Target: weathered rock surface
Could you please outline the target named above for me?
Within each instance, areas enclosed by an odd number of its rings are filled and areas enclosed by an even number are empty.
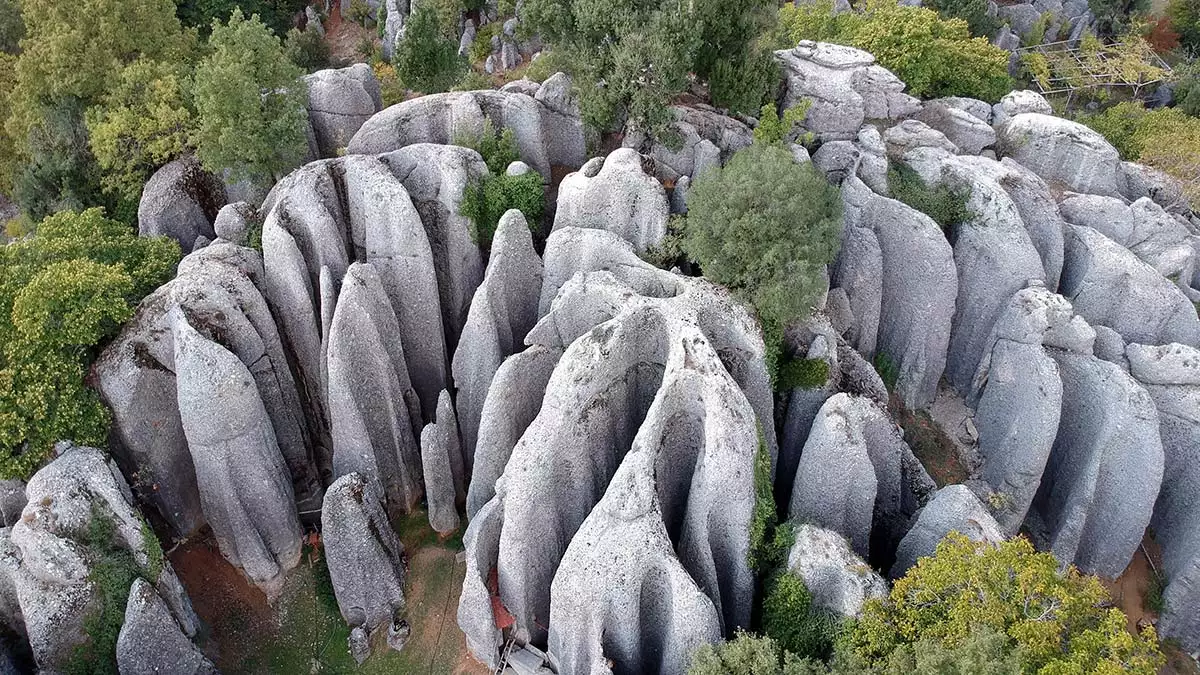
[[[993,106],[993,124],[998,128],[1012,118],[1023,113],[1036,113],[1046,115],[1053,115],[1053,108],[1044,97],[1036,92],[1029,90],[1017,90],[1004,95],[999,102]]]
[[[1050,548],[1062,562],[1072,562],[1088,573],[1114,578],[1124,570],[1142,538],[1163,479],[1163,448],[1159,434],[1159,418],[1148,392],[1119,367],[1089,355],[1055,351],[1050,353],[1057,363],[1063,387],[1063,402],[1058,434],[1034,506],[1046,526]]]
[[[437,533],[448,534],[459,526],[458,505],[465,502],[465,481],[462,451],[454,410],[448,392],[443,391],[439,400],[437,422],[426,425],[421,434],[421,456],[430,524]]]
[[[925,103],[916,118],[944,134],[962,153],[976,155],[996,142],[996,133],[987,121],[967,111],[945,103],[943,99],[937,99]]]
[[[241,570],[272,599],[282,588],[284,574],[300,561],[300,529],[291,481],[268,414],[257,392],[250,371],[234,354],[196,331],[178,308],[169,313],[174,343],[180,418],[195,470],[202,508],[224,557]]]
[[[586,171],[574,172],[565,177],[559,187],[554,229],[576,227],[608,230],[631,242],[639,250],[645,250],[657,245],[665,235],[669,209],[666,192],[659,181],[643,171],[643,157],[634,150],[623,148],[613,152],[605,159],[599,171],[591,175]]]
[[[493,237],[491,253],[483,282],[475,292],[452,365],[452,372],[457,391],[456,403],[468,476],[471,471],[483,408],[496,372],[507,357],[522,349],[525,336],[537,321],[542,279],[542,262],[534,250],[531,230],[520,211],[513,209],[503,215]]]
[[[845,617],[856,618],[860,615],[864,602],[871,598],[885,598],[889,592],[886,581],[852,550],[845,538],[833,531],[805,523],[795,526],[795,542],[788,553],[787,570],[801,578],[812,595],[813,605]]]
[[[1060,292],[1071,301],[1076,311],[1090,323],[1105,325],[1117,331],[1126,341],[1147,344],[1162,344],[1172,342],[1193,345],[1200,344],[1200,327],[1195,308],[1182,291],[1127,249],[1090,227],[1070,226],[1065,233],[1066,252]]]
[[[962,485],[949,485],[939,490],[920,512],[915,523],[901,541],[896,553],[896,559],[889,575],[894,579],[900,577],[917,562],[918,558],[932,555],[943,538],[952,531],[961,533],[972,541],[1000,542],[1005,539],[1004,533],[985,507],[968,488]]]
[[[347,152],[353,154],[373,154],[391,151],[416,143],[451,144],[458,138],[478,137],[483,132],[485,119],[491,121],[495,129],[512,129],[521,159],[549,179],[552,166],[579,167],[586,159],[583,127],[575,100],[571,97],[569,80],[564,77],[548,79],[534,96],[514,91],[491,91],[453,92],[423,96],[391,106],[370,118],[351,139]]]
[[[401,339],[397,320],[375,269],[370,263],[354,263],[345,276],[330,328],[327,354],[328,404],[333,442],[333,470],[336,477],[355,472],[380,482],[389,506],[406,513],[416,506],[422,495],[420,454],[418,440],[421,418],[418,398],[410,382],[404,354],[408,344]]]
[[[1060,205],[1064,218],[1074,225],[1091,227],[1126,248],[1164,277],[1176,278],[1185,290],[1191,281],[1196,265],[1196,253],[1192,231],[1147,196],[1127,205],[1121,199],[1096,195],[1069,195]]]
[[[678,106],[668,108],[675,120],[668,127],[680,136],[682,143],[669,145],[659,142],[650,142],[645,133],[635,129],[627,130],[623,143],[623,147],[632,148],[654,159],[655,176],[661,180],[676,182],[683,176],[698,177],[710,169],[722,166],[734,152],[750,145],[753,141],[752,130],[740,121],[724,115],[712,108],[704,105]]]
[[[307,108],[309,119],[314,131],[320,156],[328,158],[336,156],[339,149],[344,148],[362,125],[383,107],[379,84],[370,66],[364,63],[357,63],[346,68],[321,70],[304,77],[308,94]]]
[[[184,253],[191,252],[198,237],[204,236],[210,239],[214,237],[213,223],[219,210],[227,202],[224,186],[220,180],[202,169],[198,160],[189,154],[166,164],[155,172],[144,187],[138,209],[138,227],[140,236],[167,236],[179,243]]]
[[[217,675],[217,669],[197,648],[183,631],[153,586],[141,578],[136,578],[131,586],[125,612],[125,617],[116,642],[116,659],[119,672],[123,675],[155,675],[166,672],[177,673],[181,675]]]
[[[814,133],[820,141],[854,139],[865,120],[899,119],[920,110],[920,101],[903,93],[905,85],[889,71],[876,64],[873,56],[861,50],[833,44],[801,41],[794,49],[775,51],[775,58],[782,66],[786,80],[786,90],[783,100],[784,109],[790,107],[805,99],[812,99],[812,105],[802,125],[805,129]]]
[[[406,606],[403,594],[405,571],[403,546],[392,529],[384,509],[384,498],[376,482],[356,473],[349,473],[336,480],[327,490],[321,514],[322,538],[331,581],[341,614],[350,626],[363,629],[368,635],[379,630],[388,630],[402,615]]]
[[[1030,112],[1016,115],[1005,121],[999,129],[997,144],[998,155],[1012,158],[1048,182],[1078,192],[1115,196],[1120,196],[1122,189],[1119,154],[1115,148],[1097,132],[1079,123],[1042,113]]]

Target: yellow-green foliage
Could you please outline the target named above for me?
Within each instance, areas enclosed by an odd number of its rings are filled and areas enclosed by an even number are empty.
[[[1180,181],[1186,195],[1193,204],[1200,204],[1200,120],[1174,108],[1147,110],[1138,102],[1125,102],[1116,105],[1099,114],[1083,116],[1080,121],[1099,132],[1129,161],[1136,161],[1160,170]]]
[[[130,200],[138,200],[144,184],[156,168],[176,158],[191,148],[190,137],[195,125],[195,118],[185,103],[186,78],[179,67],[171,64],[140,59],[122,70],[116,84],[104,97],[101,105],[89,109],[86,116],[90,146],[104,172],[100,185]]]
[[[785,110],[782,120],[779,118],[775,105],[770,103],[762,106],[758,123],[753,132],[754,141],[758,143],[781,143],[787,140],[796,126],[802,123],[812,105],[811,100],[805,99],[804,101]],[[802,142],[808,141],[811,137],[806,136],[798,140]]]
[[[114,334],[131,313],[137,301],[171,277],[180,253],[177,244],[162,238],[140,238],[124,224],[106,219],[98,208],[79,213],[63,211],[41,222],[34,236],[0,248],[0,351],[0,477],[27,477],[46,459],[55,441],[63,439],[94,445],[105,443],[109,418],[97,395],[83,383],[97,346]]]
[[[799,358],[786,361],[780,365],[776,386],[777,391],[786,391],[797,388],[806,389],[814,389],[824,386],[828,379],[829,373],[828,363],[821,359],[814,359]]]
[[[831,1],[824,1],[798,7],[787,3],[780,10],[780,18],[790,45],[804,39],[838,43],[856,47],[872,53],[880,65],[890,70],[908,85],[907,91],[913,95],[925,97],[964,96],[995,102],[1012,88],[1007,72],[1009,53],[990,44],[986,38],[972,38],[967,23],[960,19],[944,19],[930,9],[898,5],[897,0],[869,0],[865,11],[834,14]]]
[[[897,580],[887,601],[869,600],[858,622],[846,637],[845,647],[873,663],[883,663],[898,649],[923,641],[950,647],[961,644],[975,632],[986,627],[1007,636],[1010,646],[1019,650],[1023,672],[1044,674],[1125,673],[1152,675],[1163,662],[1154,631],[1149,627],[1136,637],[1126,630],[1126,619],[1121,610],[1105,606],[1109,596],[1097,578],[1083,575],[1072,566],[1063,571],[1052,554],[1036,552],[1029,542],[1021,537],[996,545],[972,542],[959,533],[951,533],[938,547],[934,556],[923,558],[902,578]]]
[[[840,630],[840,622],[836,616],[821,608],[812,606],[812,596],[804,582],[800,577],[790,572],[783,572],[770,581],[768,592],[763,602],[762,616],[763,630],[786,651],[801,657],[825,658],[829,655]]]

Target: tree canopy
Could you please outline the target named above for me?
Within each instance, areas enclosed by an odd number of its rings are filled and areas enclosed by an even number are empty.
[[[247,19],[239,9],[234,9],[226,26],[214,23],[209,43],[212,53],[197,66],[194,89],[198,126],[195,136],[197,155],[206,169],[216,173],[228,168],[235,179],[268,180],[302,163],[308,151],[305,129],[307,124],[306,102],[307,95],[300,68],[287,59],[280,40],[255,15]]]
[[[443,34],[441,20],[435,7],[428,4],[420,4],[411,14],[406,24],[404,37],[397,46],[392,62],[400,79],[409,87],[425,93],[438,93],[450,90],[458,80],[466,66],[459,54],[457,42]]]

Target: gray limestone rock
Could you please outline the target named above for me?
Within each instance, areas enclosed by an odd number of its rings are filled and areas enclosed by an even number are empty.
[[[839,392],[825,402],[817,414],[801,454],[788,511],[789,518],[827,528],[845,536],[859,556],[867,556],[872,547],[872,540],[881,536],[885,542],[900,509],[902,441],[884,410],[876,402]]]
[[[449,534],[458,528],[460,521],[455,504],[455,482],[450,465],[449,450],[444,446],[445,435],[439,431],[439,424],[431,423],[425,427],[421,435],[422,464],[428,510],[429,523],[433,530],[444,536]]]
[[[421,424],[419,400],[410,382],[406,362],[407,342],[396,338],[402,333],[378,275],[371,263],[354,263],[343,282],[329,332],[327,355],[328,406],[333,442],[333,470],[335,477],[355,472],[379,481],[390,507],[408,513],[419,503],[421,496],[421,465],[417,433]]]
[[[998,129],[1010,119],[1022,113],[1037,113],[1045,115],[1053,115],[1052,107],[1041,94],[1030,90],[1015,90],[1003,96],[999,102],[993,106],[993,123]]]
[[[962,485],[949,485],[937,491],[933,498],[920,512],[915,523],[900,543],[890,575],[894,579],[903,576],[906,571],[917,563],[918,558],[932,555],[943,538],[951,532],[958,532],[973,541],[999,543],[1005,539],[1004,533],[985,507],[968,488]]]
[[[958,149],[942,132],[931,127],[918,119],[905,119],[885,130],[881,136],[888,156],[895,159],[902,159],[909,151],[919,148],[937,148],[954,154]]]
[[[855,320],[847,339],[858,351],[872,358],[874,354],[880,326],[883,290],[883,258],[877,234],[865,221],[861,227],[850,225],[844,228],[841,248],[830,278],[831,287],[842,289],[848,298],[851,310]]]
[[[805,523],[794,526],[795,541],[787,556],[787,571],[800,577],[811,594],[814,606],[850,618],[858,618],[867,599],[885,599],[889,593],[886,581],[852,550],[847,540],[836,532]]]
[[[775,60],[781,64],[785,77],[784,109],[806,100],[812,100],[812,105],[802,125],[805,129],[814,133],[820,141],[854,139],[865,120],[877,119],[899,119],[920,110],[920,101],[903,93],[905,85],[893,74],[875,63],[873,56],[861,50],[833,44],[801,41],[794,49],[775,51]]]
[[[609,658],[619,671],[684,673],[693,651],[748,619],[754,583],[745,561],[754,490],[753,477],[747,472],[758,448],[755,413],[709,343],[694,328],[681,334],[683,347],[669,350],[661,383],[639,431],[600,500],[581,525],[564,554],[551,586],[549,647],[562,673],[588,673]],[[691,439],[704,438],[702,446]]]
[[[1124,349],[1128,360],[1130,373],[1142,383],[1160,385],[1200,385],[1200,353],[1195,348],[1175,343],[1161,346],[1150,346],[1139,344],[1130,344]]]
[[[138,209],[138,227],[140,236],[167,236],[178,242],[185,253],[190,252],[198,236],[214,237],[213,222],[226,200],[225,188],[221,181],[201,168],[199,161],[189,154],[160,167],[144,185]]]
[[[213,228],[216,236],[239,246],[246,246],[248,231],[251,223],[257,219],[256,208],[245,202],[235,202],[221,207],[216,216]]]
[[[926,102],[916,118],[944,134],[962,153],[976,155],[986,148],[994,144],[996,139],[996,133],[987,121],[961,109],[943,103],[939,99]]]
[[[432,419],[439,393],[447,384],[448,361],[435,262],[430,241],[419,213],[411,201],[403,184],[392,174],[384,160],[372,157],[350,156],[343,163],[346,203],[354,246],[362,253],[360,259],[373,265],[394,312],[410,378],[420,400],[423,419]]]
[[[307,112],[315,134],[320,157],[336,157],[339,150],[346,147],[350,140],[363,124],[383,107],[379,84],[370,66],[364,63],[357,63],[346,68],[321,70],[304,77],[308,95]]]
[[[1050,548],[1061,561],[1074,563],[1085,572],[1114,578],[1126,568],[1147,527],[1163,477],[1163,448],[1159,434],[1159,418],[1148,392],[1117,366],[1088,355],[1053,351],[1064,389],[1060,427],[1034,504],[1048,531]]]
[[[939,227],[927,216],[897,201],[844,186],[843,193],[848,205],[845,211],[848,221],[873,230],[881,255],[881,296],[877,348],[895,364],[898,373],[895,390],[909,408],[918,409],[932,403],[945,365],[958,284],[952,249]]]
[[[493,237],[491,254],[483,282],[475,293],[452,364],[452,372],[457,391],[456,401],[468,476],[471,470],[483,408],[494,376],[504,360],[522,348],[525,336],[537,321],[539,296],[542,284],[542,262],[534,250],[531,230],[520,211],[513,209],[502,215]]]
[[[331,581],[342,617],[350,626],[367,634],[389,629],[402,615],[406,606],[403,592],[405,575],[404,548],[390,525],[384,507],[384,498],[377,483],[358,473],[349,473],[336,480],[327,490],[321,512],[322,538]]]
[[[535,345],[505,359],[491,380],[480,413],[476,446],[469,462],[471,468],[466,513],[471,520],[494,495],[496,482],[502,474],[514,448],[521,436],[540,411],[543,393],[561,354],[561,350]]]
[[[450,92],[419,97],[392,106],[368,119],[350,141],[348,149],[349,154],[374,154],[392,151],[416,143],[451,144],[457,138],[477,136],[483,132],[485,119],[491,121],[496,130],[509,129],[513,131],[520,158],[549,180],[552,166],[578,167],[586,158],[582,123],[569,92],[569,81],[550,79],[543,86],[547,92],[540,98],[519,92],[488,90],[468,92]]]
[[[25,482],[17,478],[0,480],[0,527],[10,527],[19,519],[20,515],[26,504],[27,500],[25,492]]]
[[[615,151],[606,158],[600,171],[592,178],[581,172],[570,173],[559,185],[554,230],[569,227],[603,229],[616,233],[632,243],[640,251],[657,245],[665,235],[669,208],[665,189],[656,179],[644,172],[642,156],[627,147]]]
[[[651,139],[641,130],[629,125],[622,146],[640,151],[652,158],[655,177],[662,181],[676,181],[682,176],[699,177],[709,170],[722,166],[734,152],[750,145],[753,141],[752,130],[744,123],[703,104],[685,106],[677,105],[668,108],[674,119],[668,127],[678,136],[679,144],[669,144]]]
[[[300,561],[300,529],[291,481],[269,418],[249,370],[233,353],[199,334],[178,308],[170,311],[177,372],[177,391],[181,420],[195,469],[202,507],[224,557],[241,570],[271,598],[282,589],[283,575]]]
[[[1129,371],[1129,364],[1126,355],[1126,343],[1119,333],[1110,328],[1100,325],[1093,326],[1096,336],[1093,348],[1094,354],[1099,358],[1117,365],[1127,372]]]
[[[999,155],[1012,158],[1048,182],[1078,192],[1115,196],[1119,196],[1124,188],[1118,151],[1097,132],[1079,123],[1041,113],[1021,113],[1005,121],[998,131],[997,150]]]
[[[1091,227],[1132,252],[1163,276],[1178,278],[1184,287],[1191,281],[1195,266],[1196,253],[1193,246],[1191,230],[1149,198],[1144,197],[1128,205],[1120,198],[1095,195],[1083,195],[1071,194],[1062,201],[1060,208],[1065,219],[1073,225]]]
[[[1066,252],[1060,292],[1071,301],[1076,311],[1091,324],[1101,324],[1116,330],[1126,341],[1153,344],[1176,342],[1192,345],[1200,344],[1200,327],[1195,308],[1184,293],[1131,252],[1099,232],[1088,227],[1071,226],[1065,232]]]
[[[1146,196],[1171,213],[1185,214],[1191,210],[1189,201],[1184,193],[1182,184],[1176,179],[1154,168],[1130,162],[1122,162],[1121,166],[1125,188],[1124,196],[1133,202]]]
[[[178,673],[182,675],[215,675],[219,672],[183,632],[168,608],[150,583],[137,577],[130,588],[124,619],[116,644],[116,660],[119,672],[123,675],[154,675],[165,672]]]
[[[466,569],[456,615],[457,624],[464,634],[468,649],[475,658],[494,670],[499,661],[504,638],[496,623],[497,616],[492,603],[493,594],[498,592],[497,560],[503,521],[503,506],[499,499],[490,499],[472,516],[463,537],[463,543],[466,553]]]

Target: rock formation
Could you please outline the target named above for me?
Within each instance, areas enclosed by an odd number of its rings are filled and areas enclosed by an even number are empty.
[[[345,148],[359,128],[383,107],[379,84],[370,66],[364,63],[357,63],[346,68],[320,70],[304,77],[308,95],[307,111],[316,139],[319,155],[326,158],[336,156],[339,149]]]
[[[900,577],[922,557],[933,555],[937,546],[949,532],[958,532],[973,541],[999,542],[1005,538],[1004,533],[985,507],[966,486],[950,485],[939,490],[929,502],[923,507],[911,528],[901,541],[896,552],[896,559],[890,573],[892,578]]]
[[[197,648],[183,631],[154,587],[143,579],[137,578],[131,586],[123,624],[116,645],[116,658],[119,672],[123,675],[156,675],[163,672],[179,673],[183,675],[217,675],[217,669]]]
[[[813,605],[844,617],[857,618],[865,601],[872,598],[885,598],[889,592],[885,580],[852,550],[845,538],[835,532],[806,523],[797,525],[794,530],[795,542],[788,553],[787,570],[801,578],[812,595]]]
[[[166,236],[178,242],[185,253],[192,250],[198,238],[203,236],[210,240],[214,237],[213,223],[219,210],[226,202],[226,191],[221,181],[201,168],[199,161],[191,155],[186,155],[159,168],[144,185],[138,208],[138,227],[140,236]]]
[[[668,210],[666,191],[656,179],[644,172],[643,157],[631,149],[623,148],[612,152],[598,168],[592,161],[579,171],[569,174],[559,186],[557,210],[555,215],[554,230],[569,227],[604,229],[617,234],[633,244],[640,252],[656,246],[666,234]]]

